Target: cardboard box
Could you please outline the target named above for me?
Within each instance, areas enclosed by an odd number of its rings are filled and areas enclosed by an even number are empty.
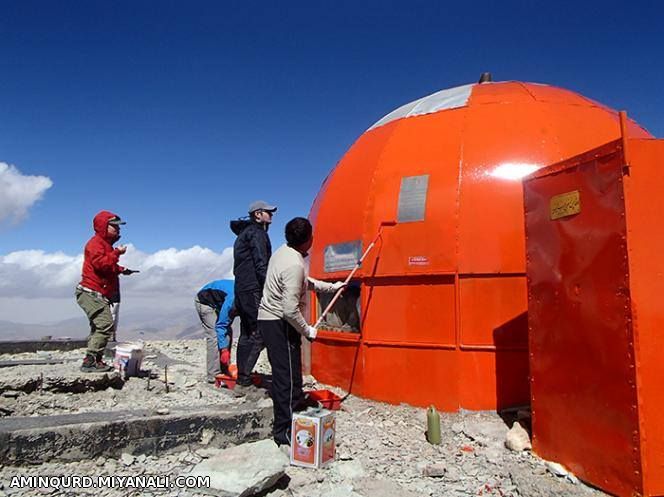
[[[292,435],[290,458],[292,465],[315,468],[322,468],[334,460],[335,452],[335,414],[327,409],[314,409],[310,408],[305,411],[293,414],[292,425]]]

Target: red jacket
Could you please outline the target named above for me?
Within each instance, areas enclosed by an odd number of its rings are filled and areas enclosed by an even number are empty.
[[[92,290],[97,291],[111,300],[118,301],[120,293],[119,284],[119,274],[126,269],[118,264],[120,253],[111,246],[120,238],[109,237],[107,231],[108,221],[117,215],[107,211],[101,211],[94,218],[93,223],[95,234],[87,243],[85,247],[82,274],[81,285]]]

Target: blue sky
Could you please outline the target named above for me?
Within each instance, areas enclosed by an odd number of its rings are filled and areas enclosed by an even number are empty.
[[[101,208],[117,211],[128,222],[122,239],[149,253],[170,247],[182,249],[197,245],[220,251],[234,242],[227,221],[243,214],[249,201],[261,198],[280,205],[273,231],[274,244],[281,243],[283,224],[294,215],[306,215],[321,182],[352,143],[370,124],[400,105],[440,89],[476,81],[482,71],[492,71],[495,80],[515,79],[548,83],[572,89],[618,109],[625,109],[654,135],[664,137],[663,3],[587,2],[467,2],[327,2],[146,2],[37,2],[0,2],[0,162],[14,164],[22,174],[48,176],[54,184],[20,224],[0,226],[0,254],[27,249],[78,254],[89,235],[92,215]]]

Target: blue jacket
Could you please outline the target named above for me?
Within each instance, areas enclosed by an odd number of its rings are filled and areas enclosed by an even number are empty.
[[[200,289],[197,295],[199,302],[204,305],[214,308],[217,312],[218,316],[215,327],[218,340],[218,348],[221,349],[230,347],[231,335],[231,325],[233,321],[234,307],[234,280],[216,280],[207,284]]]

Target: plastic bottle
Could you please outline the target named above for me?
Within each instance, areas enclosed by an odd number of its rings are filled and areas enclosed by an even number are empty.
[[[439,414],[432,404],[427,411],[427,439],[429,443],[437,445],[441,444],[441,437],[440,418]]]

